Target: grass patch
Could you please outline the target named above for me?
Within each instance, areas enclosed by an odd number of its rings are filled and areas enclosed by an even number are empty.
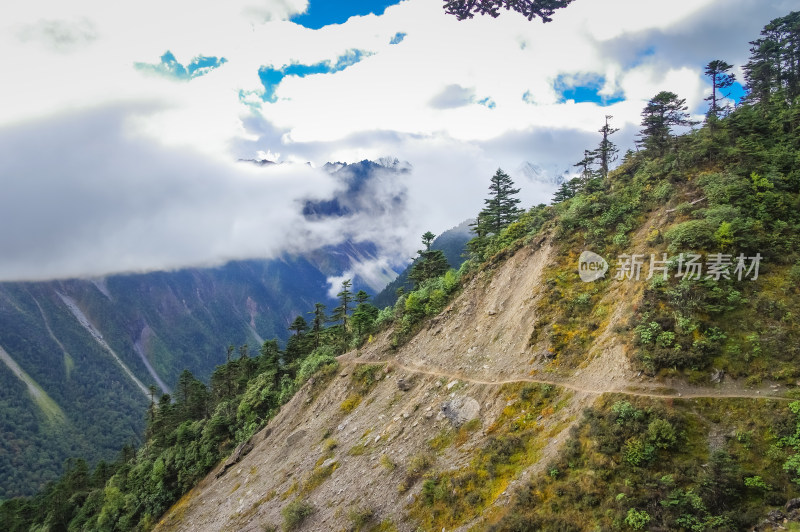
[[[504,509],[505,515],[487,530],[508,530],[523,522],[532,529],[593,530],[640,529],[745,530],[759,522],[771,507],[781,506],[800,491],[782,468],[782,452],[776,444],[795,430],[786,405],[776,401],[754,401],[743,399],[709,399],[677,401],[623,396],[607,396],[585,411],[582,420],[575,426],[557,459],[545,468],[545,472],[517,492],[514,504]]]
[[[300,499],[295,499],[284,508],[281,512],[284,519],[283,530],[287,532],[293,531],[299,528],[306,519],[315,512],[315,508],[308,502]]]
[[[421,453],[414,456],[410,461],[406,469],[405,477],[398,487],[398,491],[401,493],[408,491],[422,476],[431,466],[433,463],[434,459],[429,453]]]
[[[307,494],[311,492],[324,482],[333,472],[339,466],[338,462],[334,462],[325,467],[321,465],[314,468],[308,478],[304,481],[301,492],[303,494]]]
[[[340,409],[343,413],[348,414],[352,412],[360,403],[362,398],[360,394],[356,393],[352,393],[340,404]]]
[[[380,464],[389,472],[393,472],[397,466],[395,462],[390,459],[387,455],[383,454],[380,458]]]
[[[469,465],[460,469],[430,472],[425,473],[421,492],[412,505],[410,513],[427,530],[453,529],[479,515],[507,488],[509,481],[523,469],[536,461],[545,439],[542,429],[536,422],[536,418],[544,412],[555,410],[554,405],[560,396],[552,386],[529,384],[505,385],[501,390],[509,404],[487,431],[489,436],[484,447],[476,450]],[[469,439],[470,435],[481,427],[481,420],[473,420],[450,434],[450,440],[462,445]],[[436,442],[448,441],[443,434]]]
[[[351,456],[360,456],[365,454],[368,450],[367,446],[363,443],[359,443],[351,448],[347,453]]]
[[[431,439],[427,442],[430,449],[437,453],[441,452],[447,448],[453,443],[454,437],[453,431],[449,428],[445,428],[440,431],[435,437]]]

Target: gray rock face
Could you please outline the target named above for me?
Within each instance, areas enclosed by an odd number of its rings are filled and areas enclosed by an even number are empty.
[[[297,444],[300,440],[304,438],[306,434],[306,430],[299,430],[292,434],[287,438],[286,443],[287,446],[291,447]]]
[[[220,471],[216,475],[217,479],[226,473],[228,469],[237,463],[253,449],[254,445],[248,440],[238,445],[231,456],[225,463]]]
[[[453,426],[458,427],[467,422],[479,416],[480,406],[476,400],[467,396],[462,397],[457,397],[442,404],[441,410],[443,415],[450,421]]]

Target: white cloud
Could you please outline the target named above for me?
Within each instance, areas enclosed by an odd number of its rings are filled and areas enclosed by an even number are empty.
[[[543,25],[513,14],[458,22],[430,0],[405,0],[380,16],[368,15],[313,31],[286,21],[307,8],[307,0],[260,0],[112,3],[99,0],[34,1],[0,4],[0,58],[5,68],[0,88],[0,133],[6,144],[0,168],[1,203],[0,224],[19,228],[15,234],[3,233],[0,278],[87,274],[211,263],[229,258],[275,254],[307,239],[310,245],[348,238],[377,240],[403,257],[417,248],[420,232],[444,230],[479,210],[489,177],[499,165],[510,170],[526,159],[548,168],[568,168],[596,139],[605,114],[613,114],[619,144],[633,140],[645,101],[662,89],[675,92],[697,111],[707,90],[701,67],[715,57],[742,64],[748,45],[767,21],[790,10],[790,1],[724,0],[676,0],[667,7],[656,0],[613,0],[576,2]],[[297,198],[310,194],[322,195],[335,185],[302,165],[259,172],[230,162],[261,154],[299,162],[353,161],[389,155],[411,162],[415,169],[404,184],[409,198],[401,217],[310,224],[298,215]],[[275,92],[276,103],[263,103],[259,67],[332,61],[354,48],[372,54],[339,73],[284,78]],[[156,63],[168,49],[183,66],[199,55],[225,57],[227,63],[186,83],[135,70],[134,63]],[[623,95],[625,100],[607,107],[561,100],[553,85],[563,75],[604,79],[601,95]],[[429,105],[449,87],[461,87],[468,102],[489,98],[497,105]],[[522,183],[526,202],[546,201],[550,192]],[[41,204],[37,217],[19,206]],[[407,34],[400,44],[389,44],[398,32]]]

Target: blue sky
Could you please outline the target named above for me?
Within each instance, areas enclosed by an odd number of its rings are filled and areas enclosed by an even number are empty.
[[[313,0],[309,2],[307,10],[303,13],[292,17],[292,22],[307,28],[316,30],[328,25],[344,23],[352,17],[371,14],[382,15],[386,7],[398,4],[400,0],[392,1],[350,0],[342,2],[327,0]]]
[[[34,279],[217,264],[233,259],[266,257],[339,243],[345,238],[373,241],[390,260],[405,260],[418,249],[418,235],[430,230],[437,234],[480,211],[489,178],[499,166],[514,176],[526,206],[549,201],[553,188],[514,172],[528,161],[550,175],[571,171],[586,149],[594,149],[606,114],[619,132],[612,137],[622,150],[632,147],[646,102],[663,89],[677,93],[701,121],[711,88],[702,68],[714,58],[730,62],[740,82],[750,45],[767,22],[796,8],[796,0],[672,0],[667,10],[661,0],[583,0],[557,12],[552,23],[530,22],[512,12],[460,22],[443,13],[441,1],[339,2],[296,0],[233,0],[203,4],[188,0],[107,4],[107,0],[34,1],[0,3],[0,59],[4,66],[0,113],[0,226],[18,229],[0,232],[0,280]],[[320,169],[328,161],[351,162],[395,156],[413,167],[399,179],[379,179],[384,196],[403,198],[396,208],[338,223],[314,224],[302,217],[304,201],[329,199],[340,184]],[[239,163],[239,159],[269,159],[283,164],[261,168]]]
[[[185,66],[176,60],[174,56],[170,51],[166,51],[161,57],[159,63],[148,63],[138,62],[134,63],[134,67],[142,71],[160,75],[170,78],[185,81],[204,75],[224,64],[227,60],[224,58],[219,58],[212,56],[198,56],[194,58]]]
[[[560,96],[559,101],[564,102],[571,100],[577,103],[582,103],[586,102],[595,104],[603,107],[611,105],[625,100],[624,96],[619,93],[605,94],[601,93],[607,82],[603,76],[579,76],[579,79],[569,79],[573,76],[565,75],[559,75],[556,79],[554,85],[554,89]]]
[[[285,77],[292,76],[303,78],[310,75],[321,74],[334,74],[356,64],[371,54],[362,50],[352,49],[338,57],[334,61],[326,60],[311,64],[294,63],[277,68],[271,67],[262,67],[258,73],[264,87],[263,100],[274,103],[277,99],[275,92],[278,86]]]

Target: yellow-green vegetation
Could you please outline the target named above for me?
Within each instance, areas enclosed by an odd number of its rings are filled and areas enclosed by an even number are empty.
[[[75,363],[74,360],[68,353],[64,352],[64,356],[63,358],[65,370],[66,379],[69,380],[73,371],[75,367]]]
[[[347,398],[340,404],[340,409],[343,413],[347,414],[353,411],[360,403],[362,398],[360,394],[356,392],[349,394]]]
[[[301,494],[307,494],[311,492],[324,482],[338,467],[339,463],[336,461],[332,461],[329,465],[320,464],[314,468],[302,484]]]
[[[357,366],[353,371],[351,381],[357,391],[363,395],[369,392],[379,379],[379,372],[386,367],[382,364],[366,364]]]
[[[379,323],[394,323],[394,332],[391,345],[396,348],[408,341],[419,329],[425,318],[439,314],[455,296],[462,286],[462,276],[471,268],[468,260],[457,270],[451,269],[441,276],[423,281],[415,290],[403,295],[398,299],[393,308],[389,307],[383,310],[378,318]]]
[[[285,500],[299,490],[300,486],[299,482],[293,481],[291,485],[280,495],[280,500]]]
[[[386,367],[382,364],[368,364],[366,365],[360,365],[355,368],[351,376],[351,383],[353,390],[341,404],[340,409],[343,413],[347,414],[353,411],[360,403],[363,397],[368,394],[377,382],[379,378],[379,372]]]
[[[298,529],[306,519],[315,512],[315,508],[308,502],[298,498],[289,503],[281,512],[284,519],[283,528],[284,531],[289,532]]]
[[[453,441],[453,430],[449,427],[445,427],[435,436],[427,442],[428,446],[435,452],[441,452],[450,446]]]
[[[353,446],[347,453],[351,456],[360,456],[366,453],[368,449],[364,443],[360,443]]]
[[[711,400],[656,400],[615,395],[604,397],[586,411],[580,424],[574,428],[560,456],[547,467],[545,472],[517,492],[514,504],[498,522],[491,524],[488,530],[548,529],[571,530],[741,530],[750,528],[766,513],[765,508],[782,505],[800,492],[800,486],[793,484],[783,465],[787,463],[787,444],[797,432],[799,419],[784,402],[739,399]]]
[[[55,401],[51,398],[37,382],[24,371],[2,347],[0,347],[0,359],[27,387],[31,399],[37,404],[45,418],[49,423],[57,425],[63,424],[66,420],[65,414]]]
[[[505,385],[501,391],[508,404],[498,418],[487,430],[488,438],[486,444],[475,452],[469,465],[458,470],[430,471],[425,474],[421,492],[412,505],[410,513],[426,529],[452,529],[476,517],[504,491],[509,483],[521,470],[535,462],[545,441],[542,425],[536,419],[552,416],[561,393],[551,386],[531,384]],[[460,428],[454,439],[457,441],[480,427],[480,423],[469,423]]]
[[[465,444],[470,438],[472,434],[481,428],[482,422],[478,417],[467,422],[460,427],[457,432],[454,439],[454,444],[459,447]]]
[[[352,508],[348,513],[348,519],[350,523],[349,530],[356,532],[367,531],[372,529],[375,522],[375,513],[373,509],[366,507]]]
[[[347,529],[350,532],[397,532],[397,528],[394,524],[391,519],[380,520],[375,511],[369,508],[357,508],[351,509],[348,513],[348,518],[350,525]]]
[[[388,472],[392,472],[396,469],[397,465],[393,460],[386,455],[384,453],[380,458],[380,463]]]
[[[420,453],[411,458],[407,467],[405,477],[398,487],[398,491],[401,493],[408,491],[422,476],[431,466],[434,460],[434,457],[427,453]]]
[[[348,519],[350,526],[346,529],[350,532],[396,532],[397,528],[390,519],[380,520],[374,509],[367,507],[358,507],[356,508],[351,508],[348,513]]]
[[[447,427],[441,430],[434,438],[430,439],[427,443],[430,449],[437,453],[442,452],[452,445],[459,447],[465,444],[473,433],[481,428],[482,422],[478,417],[465,423],[457,429]]]

